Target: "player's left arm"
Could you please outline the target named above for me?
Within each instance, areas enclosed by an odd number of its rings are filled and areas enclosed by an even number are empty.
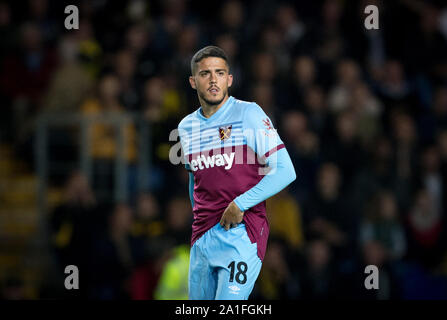
[[[296,173],[289,155],[286,149],[282,148],[276,152],[276,156],[270,156],[268,163],[268,167],[270,171],[260,182],[241,195],[234,199],[235,203],[241,211],[245,211],[279,192],[296,179]]]
[[[289,155],[282,141],[273,126],[271,121],[259,106],[253,105],[246,111],[245,122],[248,130],[244,130],[244,134],[247,140],[247,145],[255,151],[255,153],[262,156],[261,160],[267,165],[268,172],[257,184],[247,191],[234,199],[224,212],[220,223],[227,230],[233,225],[241,222],[245,211],[279,192],[296,179],[296,173]]]

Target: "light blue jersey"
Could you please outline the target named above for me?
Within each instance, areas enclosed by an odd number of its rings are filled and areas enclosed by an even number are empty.
[[[296,175],[289,156],[270,119],[256,103],[246,102],[231,97],[209,118],[204,117],[200,108],[183,119],[178,126],[187,169],[190,171],[190,193],[194,216],[189,280],[190,299],[246,299],[251,291],[258,275],[265,253],[269,231],[265,208],[265,200],[282,189],[295,179]],[[227,231],[219,225],[223,212],[233,200],[244,213],[243,223]]]

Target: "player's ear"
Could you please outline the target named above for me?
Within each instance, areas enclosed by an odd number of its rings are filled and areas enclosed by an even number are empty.
[[[192,76],[190,76],[189,79],[190,84],[193,89],[197,89],[196,88],[195,78]]]
[[[233,80],[233,76],[230,74],[229,73],[228,78],[227,82],[229,88],[230,86],[231,88]]]

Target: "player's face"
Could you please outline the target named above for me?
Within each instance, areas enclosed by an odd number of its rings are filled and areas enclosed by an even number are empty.
[[[222,58],[214,57],[207,57],[198,62],[196,72],[189,80],[192,88],[196,89],[199,97],[202,101],[209,105],[219,105],[225,100],[228,95],[228,88],[232,86],[233,77],[229,73],[228,67],[226,63]]]

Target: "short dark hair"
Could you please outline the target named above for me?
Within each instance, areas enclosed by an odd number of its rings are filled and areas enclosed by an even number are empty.
[[[216,46],[208,46],[201,49],[195,53],[191,60],[191,71],[193,76],[197,68],[197,63],[201,61],[203,59],[209,57],[215,57],[222,58],[226,63],[229,69],[229,65],[228,58],[224,50]]]

